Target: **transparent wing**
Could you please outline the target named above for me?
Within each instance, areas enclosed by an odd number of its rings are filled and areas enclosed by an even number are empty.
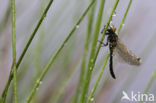
[[[141,59],[138,57],[133,53],[122,43],[120,39],[119,39],[117,43],[117,45],[115,49],[116,54],[117,52],[117,56],[119,56],[122,60],[131,65],[140,65],[141,63]]]

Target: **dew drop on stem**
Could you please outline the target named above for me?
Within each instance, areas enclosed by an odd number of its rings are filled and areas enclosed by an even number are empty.
[[[111,16],[115,17],[116,15],[116,13],[115,13]]]
[[[94,98],[92,96],[91,101],[94,101]]]
[[[44,82],[40,81],[40,85]]]
[[[77,30],[79,27],[79,25],[76,25]]]
[[[93,68],[91,66],[90,68],[91,72]]]

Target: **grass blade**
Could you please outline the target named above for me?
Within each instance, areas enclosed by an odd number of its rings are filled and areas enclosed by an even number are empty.
[[[96,23],[95,31],[94,32],[92,45],[91,50],[89,61],[86,75],[84,82],[83,88],[82,89],[82,93],[80,99],[80,103],[85,103],[86,102],[86,98],[88,93],[88,89],[90,82],[91,75],[92,71],[92,61],[95,55],[95,52],[98,38],[100,30],[100,29],[102,18],[104,8],[105,0],[102,0],[101,3],[99,10],[98,17]]]
[[[84,81],[85,70],[86,64],[87,55],[89,48],[90,37],[92,32],[93,20],[95,8],[95,4],[91,9],[88,14],[88,21],[87,30],[85,44],[83,54],[81,68],[80,75],[77,88],[75,94],[74,98],[73,99],[72,103],[77,103],[78,101],[79,94],[82,88],[82,84],[83,86],[82,82]],[[94,0],[90,0],[92,1]]]
[[[28,49],[28,48],[30,45],[32,41],[38,30],[46,15],[53,1],[54,0],[50,0],[49,4],[48,5],[42,15],[42,16],[39,21],[36,27],[31,35],[31,36],[26,45],[19,59],[18,60],[17,65],[16,63],[16,68],[17,70],[25,54]],[[8,89],[10,85],[12,78],[13,80],[13,74],[11,70],[9,76],[9,77],[6,85],[4,90],[2,94],[2,98],[4,98],[5,100],[8,90]]]
[[[147,94],[147,93],[149,90],[152,84],[156,77],[156,72],[155,70],[152,74],[151,78],[148,83],[147,86],[144,91],[143,94]],[[138,102],[141,103],[143,103],[143,101]],[[144,99],[144,98],[143,97],[143,99]]]
[[[132,3],[132,0],[130,0],[127,8],[123,18],[118,29],[117,34],[119,34],[124,23],[129,10]]]
[[[94,86],[88,99],[88,102],[86,103],[90,103],[93,99],[94,101],[93,96],[94,94],[100,80],[104,71],[106,65],[109,58],[109,55],[107,55],[101,70],[99,75]]]
[[[114,5],[113,9],[112,10],[111,14],[110,15],[109,19],[108,19],[105,29],[104,29],[103,35],[102,35],[101,41],[103,41],[105,36],[105,33],[109,25],[109,24],[112,19],[112,16],[114,13],[119,1],[119,0],[116,0],[115,4]],[[95,56],[92,61],[92,60],[90,65],[88,65],[88,71],[91,71],[89,70],[90,68],[93,69],[94,67],[97,56],[98,54],[101,46],[101,44],[99,43],[96,53],[95,53]],[[88,72],[88,75],[90,75],[88,76],[89,78],[91,77],[91,72],[90,73]],[[86,90],[85,89],[89,89],[84,87],[84,90],[86,92]],[[85,92],[83,96],[85,96]],[[83,103],[83,101],[81,103]],[[87,78],[86,81],[87,81]],[[90,76],[90,77],[89,76]],[[87,83],[86,83],[87,84]],[[87,87],[87,86],[86,86]]]
[[[43,71],[38,79],[35,84],[29,96],[26,101],[26,103],[29,103],[34,95],[35,95],[37,87],[38,88],[40,84],[40,83],[46,74],[49,69],[49,68],[52,64],[60,52],[63,48],[66,43],[72,35],[76,29],[77,27],[81,22],[87,13],[90,8],[91,8],[95,1],[96,0],[92,1],[82,15],[74,26],[70,33],[68,35],[59,48],[52,57],[48,63],[43,70]]]
[[[104,71],[104,70],[109,58],[109,54],[107,54],[107,56],[105,60],[99,75],[93,88],[90,96],[89,95],[88,103],[90,103],[92,99],[96,89],[101,78]],[[124,15],[124,17],[123,17],[117,32],[119,34],[123,25],[124,22],[127,16],[127,14],[129,10],[130,6],[132,2],[132,0],[130,0],[130,1]]]
[[[14,91],[13,89],[14,95],[14,103],[17,103],[18,100],[17,95],[17,77],[16,73],[17,75],[16,66],[16,32],[15,17],[15,0],[11,0],[12,15],[12,45],[13,59],[13,67],[12,65],[13,69],[13,77],[14,77],[13,81],[13,85]]]

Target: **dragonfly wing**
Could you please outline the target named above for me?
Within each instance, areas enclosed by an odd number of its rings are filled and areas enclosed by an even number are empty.
[[[116,48],[115,52],[116,51],[120,58],[122,58],[122,60],[123,60],[127,63],[131,65],[140,65],[141,63],[141,59],[138,57],[127,48],[121,41],[122,40],[118,40]]]

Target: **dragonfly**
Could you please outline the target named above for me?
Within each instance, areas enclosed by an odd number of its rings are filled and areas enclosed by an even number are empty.
[[[131,65],[134,65],[139,66],[141,63],[141,58],[137,57],[133,52],[129,50],[126,46],[118,37],[118,35],[117,35],[115,26],[111,25],[113,26],[109,26],[105,33],[107,37],[107,39],[106,43],[102,43],[104,42],[101,43],[105,46],[108,46],[109,45],[110,56],[109,63],[109,67],[111,76],[115,79],[116,79],[115,72],[114,74],[113,67],[113,53],[116,49],[117,54],[127,63]]]

